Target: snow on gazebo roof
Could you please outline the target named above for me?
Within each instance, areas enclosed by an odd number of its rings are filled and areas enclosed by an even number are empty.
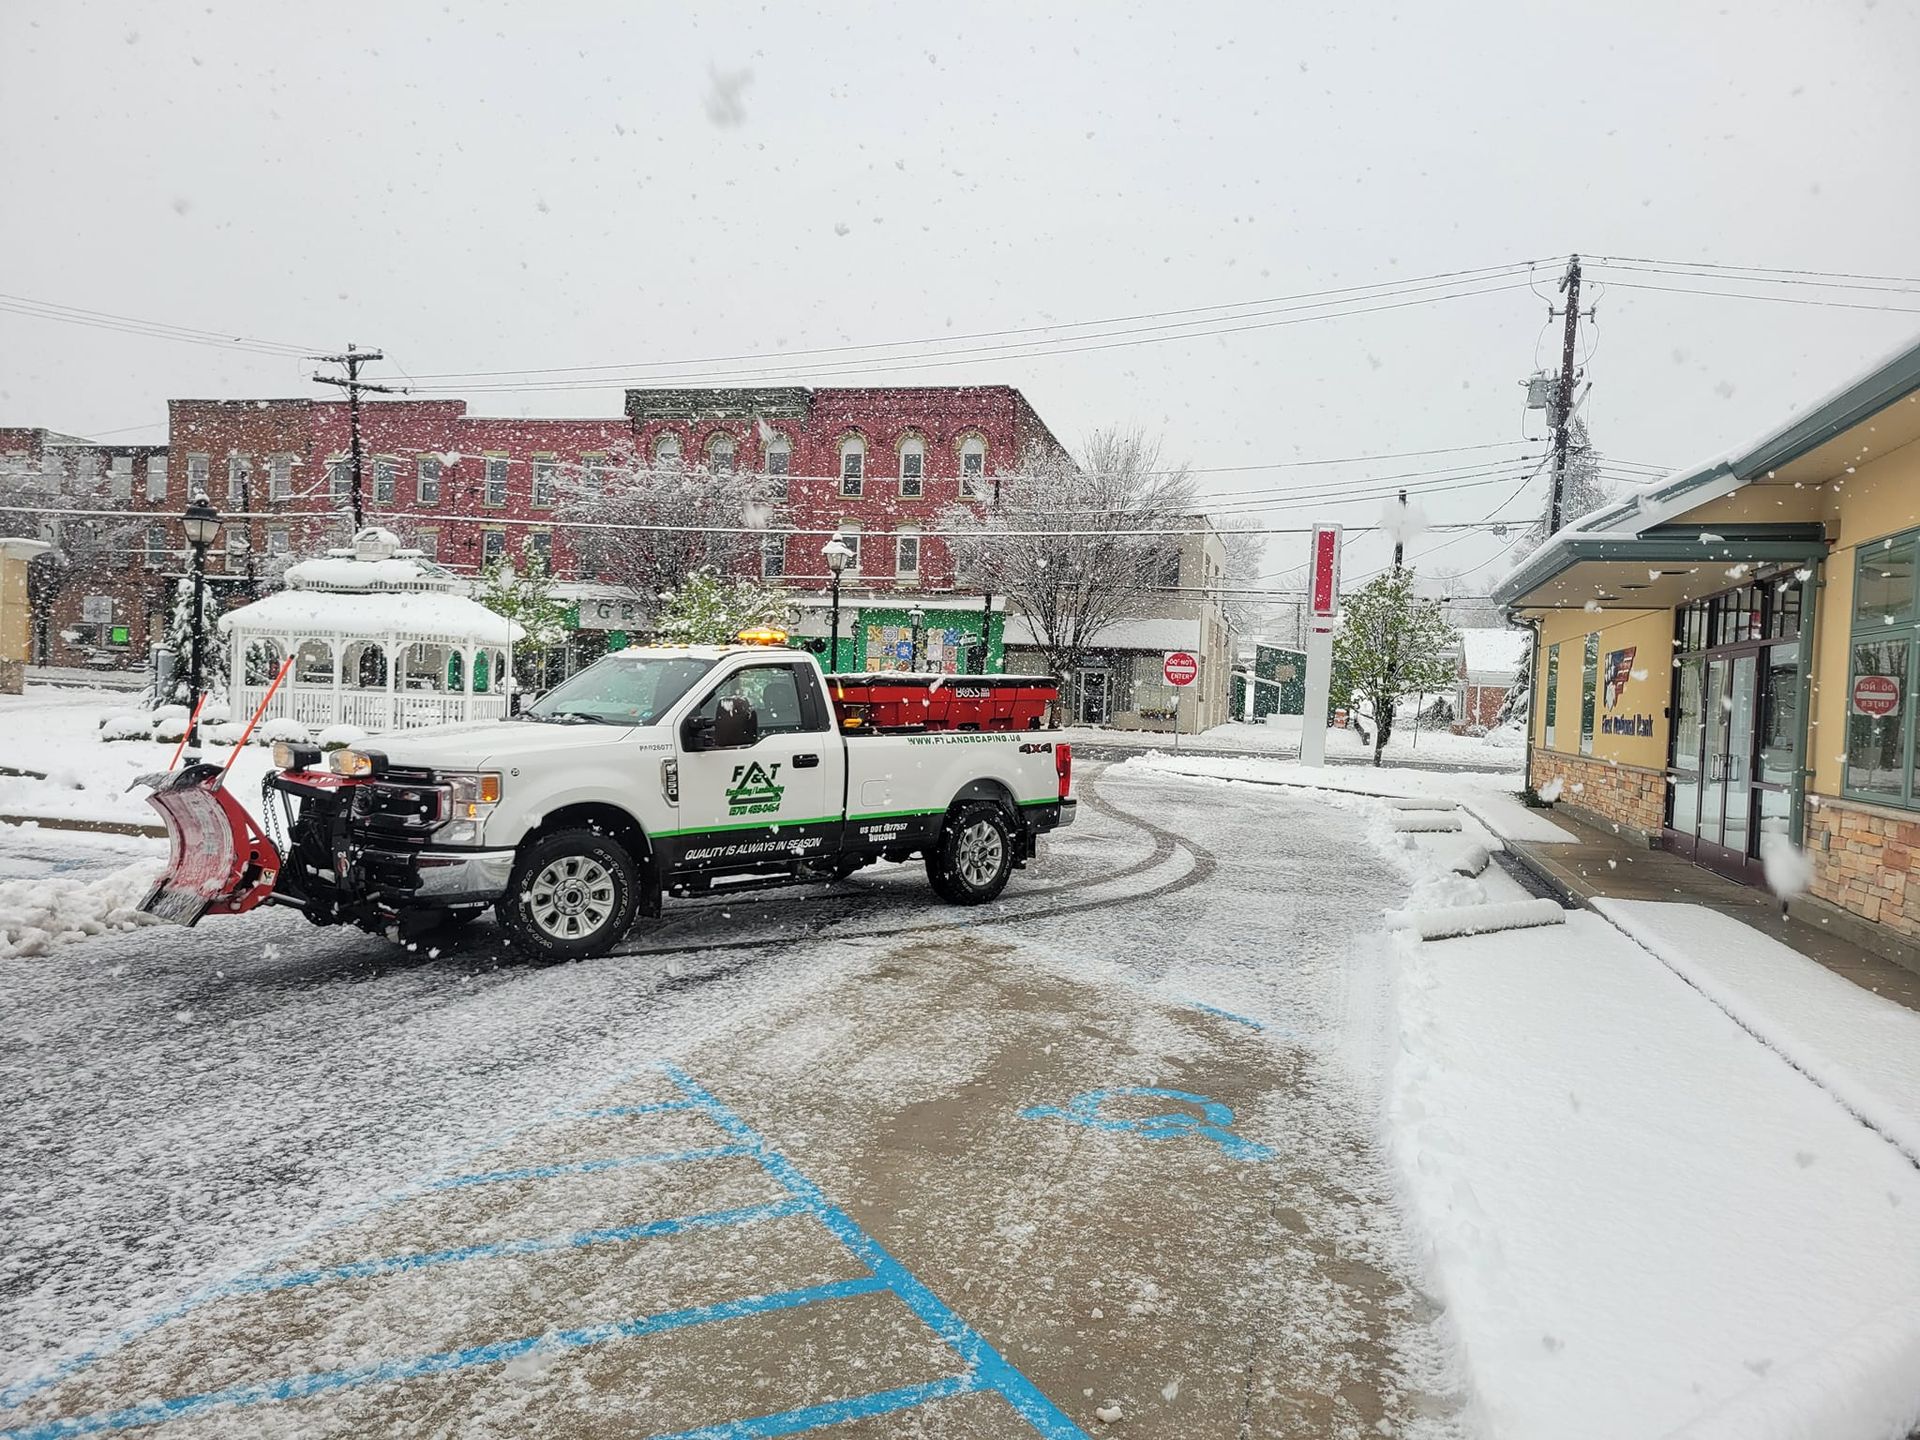
[[[325,556],[292,564],[285,572],[286,589],[226,613],[217,621],[222,632],[309,638],[386,637],[443,640],[506,647],[523,637],[523,628],[466,596],[462,580],[415,550],[403,549],[392,532],[371,526],[358,533],[352,547],[330,550]]]

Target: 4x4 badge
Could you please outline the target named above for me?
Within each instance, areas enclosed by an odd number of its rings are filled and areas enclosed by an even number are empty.
[[[767,765],[754,761],[734,768],[731,785],[726,792],[730,815],[770,813],[779,810],[785,788],[776,782],[780,766],[778,762]]]

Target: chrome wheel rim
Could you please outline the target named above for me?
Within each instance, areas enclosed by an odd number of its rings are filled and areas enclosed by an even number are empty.
[[[1005,845],[999,830],[990,822],[983,819],[974,822],[962,831],[957,851],[956,866],[963,880],[975,889],[987,886],[998,875],[1004,859]]]
[[[527,890],[527,908],[535,926],[550,937],[565,940],[588,938],[604,927],[614,913],[616,889],[612,872],[590,856],[569,856],[552,861],[536,875]]]

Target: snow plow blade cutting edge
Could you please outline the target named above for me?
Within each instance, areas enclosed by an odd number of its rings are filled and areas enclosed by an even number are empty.
[[[134,783],[154,786],[148,802],[160,812],[167,830],[170,851],[167,870],[138,908],[158,918],[191,927],[206,913],[239,914],[257,907],[272,893],[281,868],[281,854],[241,804],[222,784],[225,772],[215,765],[195,764],[178,771],[139,777]]]

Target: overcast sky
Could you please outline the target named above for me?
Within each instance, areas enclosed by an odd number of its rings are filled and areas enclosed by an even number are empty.
[[[0,292],[312,348],[378,344],[410,375],[608,365],[579,389],[468,394],[476,414],[618,414],[622,382],[661,362],[909,340],[1255,302],[1542,258],[1536,286],[1317,321],[1061,354],[926,364],[925,345],[815,384],[1011,382],[1070,445],[1103,424],[1142,425],[1197,467],[1211,497],[1268,497],[1479,459],[1482,452],[1328,469],[1232,469],[1297,460],[1507,442],[1524,455],[1521,378],[1559,358],[1545,303],[1567,254],[1901,275],[1919,272],[1920,19],[1913,4],[1806,0],[1763,6],[1660,1],[1379,5],[918,3],[650,6],[625,0],[349,5],[6,0],[0,22]],[[1920,315],[1600,287],[1585,413],[1601,450],[1632,462],[1679,466],[1750,437],[1920,330]],[[167,397],[321,394],[299,361],[0,313],[0,422],[131,440],[161,437]],[[1537,514],[1545,478],[1429,493],[1434,521]],[[1449,570],[1499,564],[1503,540],[1430,533],[1412,551]],[[1373,502],[1229,513],[1278,525],[1379,519]],[[1920,296],[1747,284],[1748,292],[1920,309]],[[1267,571],[1293,566],[1306,541],[1283,535],[1268,549]],[[1381,562],[1384,541],[1349,551],[1350,575]],[[1645,283],[1702,289],[1698,278],[1642,275]]]

